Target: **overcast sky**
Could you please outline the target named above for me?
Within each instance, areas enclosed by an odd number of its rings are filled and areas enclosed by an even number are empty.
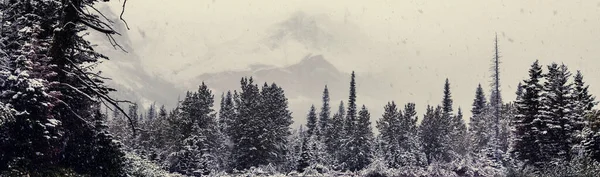
[[[308,53],[323,54],[327,60],[344,72],[355,70],[360,73],[376,75],[392,86],[429,93],[406,96],[390,93],[390,100],[413,101],[422,103],[440,104],[443,82],[447,76],[452,83],[455,104],[469,111],[477,83],[485,85],[488,94],[489,70],[493,53],[494,36],[497,32],[502,64],[501,71],[502,88],[505,101],[514,100],[515,85],[527,76],[527,70],[532,62],[539,59],[544,66],[554,61],[567,64],[572,71],[581,70],[593,94],[600,95],[600,5],[600,1],[530,0],[488,0],[368,1],[294,0],[223,1],[214,0],[129,0],[124,16],[131,28],[130,34],[134,50],[141,56],[148,71],[167,78],[183,82],[202,73],[241,69],[256,63],[284,66],[295,63]],[[121,12],[121,1],[111,1],[110,5],[113,10]],[[275,37],[283,33],[297,35],[292,39]],[[389,100],[381,100],[382,105]]]

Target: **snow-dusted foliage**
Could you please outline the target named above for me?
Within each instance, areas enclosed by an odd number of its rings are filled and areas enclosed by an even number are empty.
[[[421,144],[418,138],[417,124],[416,123],[417,119],[415,110],[415,104],[410,103],[405,106],[404,115],[398,109],[393,101],[385,106],[383,116],[377,123],[377,127],[380,132],[379,136],[380,142],[380,150],[384,157],[385,161],[390,168],[398,168],[402,166],[424,166],[427,162],[426,157],[422,150]]]
[[[125,153],[125,160],[124,164],[126,169],[125,174],[132,177],[136,176],[153,177],[173,177],[184,176],[179,174],[174,173],[170,173],[154,163],[146,159],[142,158],[137,155],[133,153]]]
[[[106,176],[114,176],[122,173],[120,146],[106,130],[103,117],[99,112],[99,103],[116,104],[115,100],[107,96],[112,90],[103,84],[104,78],[92,69],[101,60],[107,58],[93,50],[93,45],[80,34],[86,30],[94,30],[109,36],[116,33],[109,22],[103,22],[99,14],[92,14],[87,10],[99,1],[66,0],[68,1],[46,0],[44,1],[5,1],[0,6],[2,13],[0,45],[0,92],[0,101],[8,108],[13,120],[2,123],[3,137],[0,142],[1,154],[0,161],[0,171],[15,170],[24,172],[34,176],[48,176],[61,169],[81,174],[92,174]]]

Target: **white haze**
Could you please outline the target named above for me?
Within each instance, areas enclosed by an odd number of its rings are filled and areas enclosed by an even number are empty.
[[[450,79],[455,110],[461,106],[467,120],[477,83],[483,84],[489,97],[489,69],[493,53],[494,34],[498,34],[499,46],[502,58],[501,73],[502,92],[505,102],[514,100],[517,83],[525,78],[530,64],[538,58],[545,65],[553,61],[566,63],[573,72],[581,69],[593,95],[600,95],[600,64],[600,1],[532,1],[510,0],[475,1],[471,0],[391,1],[336,1],[311,0],[229,1],[211,0],[128,0],[124,16],[132,30],[127,31],[132,51],[111,60],[127,60],[138,57],[142,72],[162,79],[182,90],[195,89],[199,83],[194,78],[205,73],[248,69],[250,65],[263,64],[284,67],[297,63],[308,54],[320,54],[342,72],[358,71],[358,104],[366,104],[372,112],[372,120],[378,119],[386,101],[394,100],[398,103],[415,102],[421,118],[427,104],[437,105],[441,103],[443,83],[446,77]],[[388,98],[361,97],[365,91],[376,92],[380,90],[387,92]],[[115,13],[121,13],[121,1],[110,1],[110,7]],[[389,88],[361,84],[364,78],[381,83]],[[290,100],[303,99],[303,103],[310,102],[320,106],[319,97],[311,98],[290,98]],[[116,69],[106,71],[109,75],[125,77]],[[296,121],[303,122],[305,111],[294,115]],[[347,89],[332,94],[347,98]],[[333,99],[332,108],[336,111],[338,101]],[[134,90],[143,88],[130,86]]]

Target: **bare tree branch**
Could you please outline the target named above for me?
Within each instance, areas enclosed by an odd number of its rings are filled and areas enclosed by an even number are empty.
[[[88,22],[82,19],[78,20],[78,21],[87,26],[97,31],[107,34],[120,34],[113,30],[105,29],[104,29],[91,24]]]
[[[120,19],[123,21],[126,26],[126,27],[129,31],[130,29],[127,23],[123,18],[123,13],[124,15],[125,8],[127,1],[128,0],[124,0],[122,8],[122,11],[120,15]]]

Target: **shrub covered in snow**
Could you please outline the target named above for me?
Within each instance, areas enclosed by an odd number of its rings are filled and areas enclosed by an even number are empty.
[[[125,158],[125,166],[126,176],[137,177],[137,176],[150,177],[173,177],[184,176],[182,175],[170,173],[162,169],[157,165],[154,163],[148,160],[142,158],[135,154],[131,153],[126,153]]]

